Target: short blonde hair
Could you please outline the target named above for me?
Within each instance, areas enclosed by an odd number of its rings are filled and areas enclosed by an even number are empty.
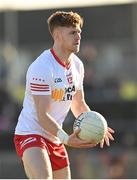
[[[78,13],[70,11],[71,12],[60,11],[56,11],[58,12],[53,13],[48,19],[47,21],[49,30],[51,34],[52,34],[55,28],[60,26],[65,27],[71,27],[69,26],[77,27],[75,26],[79,25],[81,29],[83,26],[83,19]]]

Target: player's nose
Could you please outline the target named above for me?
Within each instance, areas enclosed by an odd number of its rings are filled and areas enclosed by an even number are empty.
[[[81,34],[79,33],[76,34],[76,39],[79,40],[81,40]]]

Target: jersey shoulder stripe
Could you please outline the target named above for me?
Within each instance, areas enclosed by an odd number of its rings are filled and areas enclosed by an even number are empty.
[[[32,92],[35,91],[45,92],[49,91],[49,85],[45,84],[42,84],[30,83],[30,88]]]

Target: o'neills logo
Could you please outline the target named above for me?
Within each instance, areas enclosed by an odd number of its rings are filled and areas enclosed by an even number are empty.
[[[56,101],[63,101],[72,100],[73,94],[74,91],[75,93],[75,87],[73,84],[73,86],[63,89],[62,88],[58,89],[57,88],[52,91],[52,96],[51,94],[52,98],[53,99]]]

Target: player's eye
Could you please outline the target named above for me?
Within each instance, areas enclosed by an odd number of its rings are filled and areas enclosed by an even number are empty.
[[[71,33],[72,35],[79,34],[80,36],[81,32],[79,31],[72,31]]]
[[[72,31],[71,34],[74,34],[72,35],[76,34],[76,31]]]

